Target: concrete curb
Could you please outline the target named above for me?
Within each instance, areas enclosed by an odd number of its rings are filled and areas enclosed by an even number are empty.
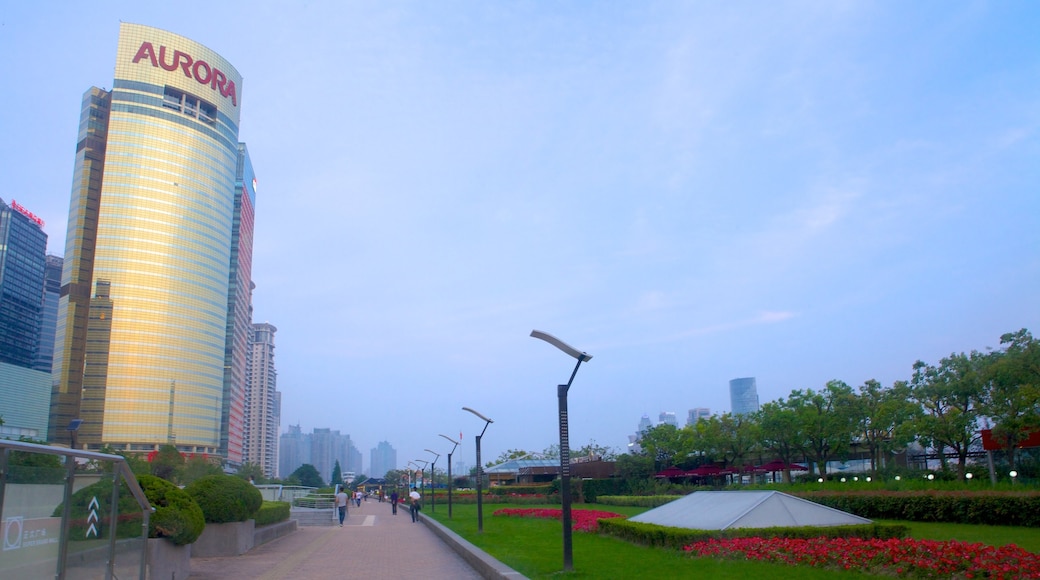
[[[419,517],[421,522],[487,580],[498,580],[502,579],[515,580],[528,580],[525,576],[507,566],[433,519],[426,516],[420,512]]]

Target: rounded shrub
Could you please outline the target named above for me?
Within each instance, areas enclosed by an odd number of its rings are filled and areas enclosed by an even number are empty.
[[[150,475],[139,475],[138,481],[149,502],[155,510],[149,521],[149,538],[166,538],[178,545],[193,543],[201,534],[205,526],[205,520],[201,508],[191,496],[173,484],[159,477]]]
[[[258,489],[246,480],[235,476],[222,474],[203,477],[186,486],[185,490],[199,505],[207,523],[241,522],[255,517],[263,502],[262,495]]]

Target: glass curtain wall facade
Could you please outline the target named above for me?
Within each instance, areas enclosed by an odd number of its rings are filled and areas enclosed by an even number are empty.
[[[39,348],[39,342],[43,319],[45,267],[47,237],[42,228],[42,221],[14,200],[9,204],[0,199],[0,362],[26,368],[33,368]]]
[[[729,383],[732,415],[745,415],[759,411],[759,400],[757,390],[756,379],[753,377],[732,379]]]
[[[242,78],[230,63],[207,47],[178,35],[146,26],[122,23],[112,92],[91,88],[84,97],[74,173],[56,338],[51,409],[50,441],[62,442],[70,437],[63,431],[72,419],[83,419],[77,443],[92,450],[108,444],[118,450],[149,451],[169,442],[185,452],[217,454],[220,449],[229,284],[239,148],[238,131]]]

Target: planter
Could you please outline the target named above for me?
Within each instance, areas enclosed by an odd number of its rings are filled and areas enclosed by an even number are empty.
[[[163,538],[149,538],[148,543],[148,578],[152,580],[175,580],[188,579],[190,572],[191,544],[181,545],[176,545],[172,542]]]
[[[202,533],[193,545],[191,557],[221,557],[238,556],[252,549],[254,545],[255,520],[250,519],[243,522],[217,523],[207,523]]]

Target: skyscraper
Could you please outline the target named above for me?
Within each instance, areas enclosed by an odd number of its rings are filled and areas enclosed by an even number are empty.
[[[26,368],[33,368],[36,361],[42,325],[47,236],[43,229],[43,221],[15,201],[9,205],[0,198],[0,362]]]
[[[59,256],[47,255],[45,265],[42,317],[41,329],[34,367],[38,370],[45,372],[49,375],[52,369],[55,334],[57,321],[58,303],[60,295],[63,259]]]
[[[92,450],[108,444],[120,450],[147,452],[169,442],[183,451],[217,454],[221,449],[226,349],[238,161],[241,76],[228,61],[202,44],[158,28],[122,23],[112,91],[92,88],[84,95],[74,171],[56,335],[49,440],[60,443],[69,436],[63,431],[72,419],[83,419],[77,442]]]
[[[739,378],[730,380],[729,384],[731,403],[732,415],[743,415],[753,413],[759,411],[759,400],[757,392],[756,380],[753,376],[746,378]]]
[[[659,415],[659,425],[663,425],[667,424],[676,427],[678,427],[676,414],[673,412],[661,412]]]
[[[46,437],[48,422],[47,405],[51,372],[40,368],[41,338],[44,317],[46,254],[47,235],[43,232],[43,221],[13,199],[9,205],[0,198],[0,414],[4,424],[0,426],[0,437],[14,438],[23,436],[41,440]]]
[[[701,420],[711,418],[710,408],[695,408],[688,410],[688,416],[686,424],[689,425],[693,425]]]
[[[277,374],[274,362],[274,336],[277,328],[268,323],[253,324],[252,338],[249,345],[250,353],[246,374],[245,412],[244,417],[244,449],[243,460],[258,465],[266,477],[273,477],[278,468],[278,456],[280,413],[280,399],[277,392]]]
[[[226,327],[220,447],[221,453],[232,467],[243,463],[245,418],[246,374],[249,355],[249,346],[252,329],[252,296],[251,267],[256,179],[245,143],[239,143],[235,194],[228,296],[227,303],[228,314]]]

